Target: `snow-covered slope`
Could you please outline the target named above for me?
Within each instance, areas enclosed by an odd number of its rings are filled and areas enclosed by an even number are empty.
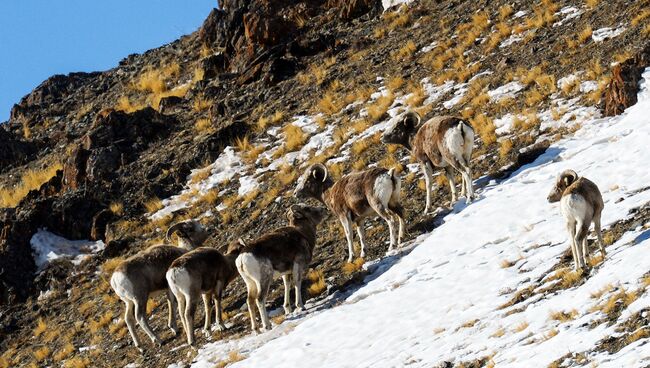
[[[583,353],[586,359],[600,367],[640,367],[650,364],[650,345],[648,337],[636,340],[614,354],[597,351],[597,343],[604,338],[621,334],[615,330],[633,314],[650,305],[650,294],[640,280],[650,269],[650,223],[640,224],[609,247],[606,259],[583,276],[587,280],[564,287],[551,288],[561,282],[553,277],[558,271],[551,271],[568,247],[566,230],[558,205],[547,204],[546,197],[559,171],[570,168],[599,184],[605,201],[603,228],[630,216],[629,211],[650,201],[650,172],[648,164],[650,133],[650,72],[645,71],[638,103],[619,117],[588,121],[571,137],[556,143],[533,163],[524,167],[502,183],[490,182],[480,193],[480,199],[471,205],[458,204],[437,229],[418,240],[418,245],[389,269],[346,298],[341,305],[286,320],[271,331],[259,335],[211,343],[201,349],[193,366],[207,367],[224,360],[234,351],[246,357],[232,367],[278,367],[282,366],[331,367],[430,367],[445,361],[456,363],[487,357],[499,367],[542,367],[570,353]],[[620,290],[634,291],[636,296],[614,323],[608,323],[600,306]],[[517,291],[530,287],[532,295],[521,302],[505,307]],[[564,319],[550,317],[555,312],[564,312],[573,317]]]

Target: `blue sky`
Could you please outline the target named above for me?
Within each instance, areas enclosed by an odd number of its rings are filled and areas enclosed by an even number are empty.
[[[11,107],[49,76],[79,71],[94,71],[110,69],[118,64],[119,60],[132,53],[140,53],[169,42],[198,29],[213,7],[217,7],[217,0],[21,0],[1,0],[0,5],[0,122],[8,120]]]

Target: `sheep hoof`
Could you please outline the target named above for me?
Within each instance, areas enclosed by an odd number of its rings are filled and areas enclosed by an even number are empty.
[[[287,315],[291,314],[291,312],[292,312],[290,307],[286,306],[284,306],[284,311],[286,316]]]
[[[173,337],[177,337],[178,335],[178,330],[176,328],[172,327],[170,327],[170,329],[172,333]]]
[[[211,336],[211,333],[208,327],[207,329],[205,328],[204,327],[203,332],[205,337],[207,338]]]
[[[227,330],[227,327],[226,326],[222,324],[218,324],[216,328],[217,330],[221,332]]]

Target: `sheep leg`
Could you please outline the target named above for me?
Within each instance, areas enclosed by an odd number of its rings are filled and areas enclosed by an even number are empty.
[[[577,266],[580,270],[585,268],[584,256],[582,250],[582,237],[580,237],[581,230],[583,226],[582,220],[577,219],[575,224],[575,228],[573,237],[574,241],[574,246],[576,251],[576,255],[578,259]]]
[[[223,331],[227,329],[224,323],[222,313],[222,303],[224,287],[224,283],[222,281],[218,281],[217,284],[216,292],[214,295],[214,300],[216,307],[216,313],[217,327],[219,331]]]
[[[284,306],[285,315],[291,314],[290,295],[291,283],[290,274],[285,274],[281,276],[284,284],[284,301],[283,308]]]
[[[473,187],[472,176],[471,169],[467,166],[463,164],[463,169],[461,172],[463,180],[463,191],[467,194],[463,193],[462,195],[465,195],[467,205],[471,202],[475,197]]]
[[[212,323],[212,306],[211,304],[212,294],[209,292],[202,294],[202,298],[204,305],[205,316],[204,327],[203,329],[206,336],[209,335],[210,331],[210,327]]]
[[[571,221],[567,222],[567,229],[569,233],[571,250],[574,262],[574,267],[576,271],[579,267],[579,263],[578,256],[576,251],[575,236],[576,231],[575,230],[575,225],[576,225],[574,221]]]
[[[247,305],[249,313],[251,324],[251,329],[254,333],[257,329],[257,325],[254,307],[258,292],[256,284],[252,278],[240,270],[240,273],[246,285],[247,289]]]
[[[186,299],[184,294],[179,292],[177,296],[177,306],[179,315],[183,328],[187,335],[188,327],[185,318]]]
[[[452,167],[446,165],[445,170],[445,174],[447,177],[450,188],[451,194],[451,201],[449,207],[450,208],[452,208],[454,204],[457,200],[457,195],[455,179],[455,173]]]
[[[134,312],[134,303],[129,300],[123,300],[126,306],[125,314],[124,318],[125,322],[134,342],[135,347],[141,350],[141,342],[138,337],[135,328],[135,321],[136,323]]]
[[[265,305],[266,298],[270,285],[272,275],[262,275],[262,280],[260,280],[260,290],[255,301],[262,320],[262,325],[265,330],[271,330],[271,325]]]
[[[424,215],[429,214],[431,209],[432,185],[432,179],[433,171],[429,163],[423,163],[421,164],[424,175],[426,190],[426,202],[425,206]]]
[[[194,337],[194,330],[193,319],[195,311],[195,304],[196,296],[191,294],[185,294],[186,303],[185,304],[184,316],[186,323],[186,334],[189,345],[194,345],[195,340]]]
[[[389,209],[382,203],[376,199],[372,198],[369,202],[370,205],[383,220],[387,222],[389,229],[390,239],[389,252],[393,250],[396,242],[395,226],[394,221],[394,212]]]
[[[595,232],[597,236],[597,240],[600,250],[601,253],[604,259],[606,255],[606,251],[604,245],[601,229],[601,215],[602,214],[598,213],[594,216],[593,223],[594,221]]]
[[[178,328],[174,314],[174,312],[177,308],[177,303],[176,298],[169,288],[167,291],[168,314],[168,326],[171,330],[174,336],[177,336],[178,332]]]
[[[363,224],[362,220],[360,224],[360,222],[355,222],[355,226],[359,237],[361,247],[360,258],[365,258],[365,229],[363,228]]]
[[[583,264],[583,268],[585,268],[587,264],[588,256],[588,243],[587,238],[589,227],[591,221],[586,222],[582,222],[578,221],[577,223],[577,227],[576,242],[578,246],[581,246],[581,252]]]
[[[343,227],[346,237],[348,245],[348,262],[353,262],[354,258],[353,241],[353,237],[351,220],[349,214],[344,217],[340,217],[340,221]]]
[[[294,283],[296,298],[295,304],[297,313],[304,310],[304,304],[302,299],[301,290],[302,278],[303,272],[303,268],[300,263],[296,262],[293,266],[293,270],[292,272]]]
[[[144,298],[144,302],[140,301],[135,303],[135,316],[138,323],[145,332],[150,338],[152,342],[160,346],[163,345],[161,341],[153,332],[148,324],[146,316],[146,298]]]

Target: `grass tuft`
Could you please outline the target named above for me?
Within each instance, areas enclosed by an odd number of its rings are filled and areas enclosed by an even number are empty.
[[[33,170],[31,169],[26,170],[22,175],[20,182],[14,187],[4,187],[0,188],[0,208],[12,208],[17,206],[24,197],[26,197],[31,190],[38,190],[43,184],[47,182],[55,176],[58,170],[62,170],[62,165],[57,162],[45,168]]]

